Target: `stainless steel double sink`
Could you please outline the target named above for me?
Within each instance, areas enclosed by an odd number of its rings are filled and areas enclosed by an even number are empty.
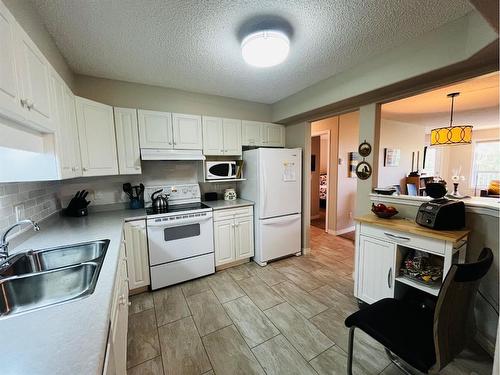
[[[37,250],[33,250],[13,255],[0,265],[0,317],[19,313],[84,297],[93,294],[110,240],[95,241]]]

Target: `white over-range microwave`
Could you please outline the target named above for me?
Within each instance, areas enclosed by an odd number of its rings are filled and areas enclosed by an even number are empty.
[[[230,179],[236,179],[238,167],[236,161],[206,161],[206,176],[205,176],[207,180]]]

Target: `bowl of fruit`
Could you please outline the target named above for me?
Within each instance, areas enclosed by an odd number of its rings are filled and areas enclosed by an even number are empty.
[[[395,207],[389,206],[384,205],[386,204],[380,203],[376,205],[372,203],[372,207],[371,211],[378,217],[381,218],[385,218],[387,219],[392,217],[398,213],[397,209]]]

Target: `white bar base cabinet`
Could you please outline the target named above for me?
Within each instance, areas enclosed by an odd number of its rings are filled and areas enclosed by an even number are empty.
[[[406,256],[410,251],[418,250],[436,258],[443,268],[443,280],[449,270],[453,262],[464,262],[469,231],[465,230],[449,231],[439,231],[422,227],[412,221],[405,219],[380,219],[371,214],[356,218],[356,234],[354,284],[354,295],[358,300],[370,304],[385,298],[398,298],[407,287],[415,288],[437,297],[441,286],[441,283],[427,283],[416,281],[400,273]]]

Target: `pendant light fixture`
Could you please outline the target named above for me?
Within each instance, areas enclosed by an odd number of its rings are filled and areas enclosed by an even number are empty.
[[[451,102],[450,123],[448,127],[435,128],[431,130],[430,143],[431,146],[447,145],[451,145],[470,144],[472,140],[472,125],[460,125],[454,126],[453,123],[454,101],[455,97],[459,95],[459,92],[455,92],[447,95],[447,97],[451,98]]]

